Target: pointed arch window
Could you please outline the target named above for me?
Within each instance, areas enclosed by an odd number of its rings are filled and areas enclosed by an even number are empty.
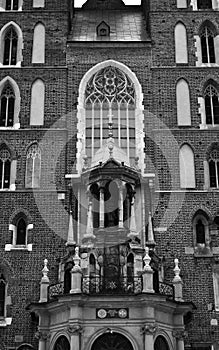
[[[17,227],[16,244],[17,245],[26,245],[27,242],[26,237],[27,226],[25,221],[22,217],[18,222]]]
[[[176,24],[175,29],[175,57],[176,63],[181,64],[187,64],[188,62],[188,56],[187,37],[187,33],[186,28],[183,23],[180,22]]]
[[[92,159],[97,150],[103,146],[108,136],[108,123],[112,121],[113,129],[113,136],[116,143],[126,152],[129,159],[133,162],[136,155],[135,142],[136,144],[135,127],[135,102],[136,100],[134,84],[124,72],[116,67],[108,66],[100,70],[92,76],[88,82],[85,93],[86,123],[86,152],[88,157]]]
[[[3,89],[1,94],[0,119],[0,126],[3,127],[12,127],[14,123],[14,119],[15,99],[15,95],[14,91],[12,87],[8,82]]]
[[[197,5],[198,9],[212,9],[212,0],[197,0]]]
[[[180,175],[180,182],[181,188],[195,188],[196,184],[195,177],[195,171],[194,154],[192,149],[189,145],[185,144],[180,148],[179,155]]]
[[[205,108],[206,120],[206,124],[210,124],[214,126],[215,124],[219,124],[219,98],[217,89],[211,84],[209,84],[206,88],[204,92]]]
[[[215,55],[214,38],[214,34],[212,30],[207,26],[205,26],[202,31],[200,35],[201,37],[201,44],[202,58],[202,62],[205,63],[215,63]]]
[[[219,188],[219,150],[217,149],[213,149],[210,154],[209,157],[208,161],[209,167],[209,173],[210,183],[210,187],[215,188]]]
[[[9,189],[10,185],[10,180],[11,162],[11,156],[9,152],[6,148],[4,148],[0,150],[0,189]]]
[[[6,0],[6,5],[5,9],[8,10],[18,10],[19,0]]]
[[[39,188],[40,186],[41,165],[41,151],[38,145],[34,143],[29,149],[27,153],[26,164],[26,187],[29,188]]]
[[[4,49],[3,64],[6,65],[16,65],[17,61],[17,52],[18,40],[18,36],[14,28],[12,27],[10,27],[7,31],[4,38]]]
[[[195,253],[202,254],[207,254],[211,253],[210,244],[209,224],[209,220],[206,214],[201,210],[199,210],[195,215],[193,219],[192,226],[193,224],[193,237],[195,249]]]
[[[0,276],[0,317],[4,317],[5,315],[5,304],[6,288],[6,282],[4,277],[2,273]]]

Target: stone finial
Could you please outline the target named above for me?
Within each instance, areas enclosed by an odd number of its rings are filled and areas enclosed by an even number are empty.
[[[151,212],[149,212],[148,217],[148,240],[147,244],[151,246],[153,249],[155,245],[154,234],[153,230],[152,217]]]
[[[175,264],[174,273],[175,275],[173,279],[173,283],[175,294],[175,300],[177,301],[181,301],[182,303],[183,299],[182,286],[183,286],[181,277],[180,276],[180,271],[178,258],[174,260]]]
[[[79,247],[76,247],[75,250],[75,254],[73,258],[74,264],[74,265],[71,271],[71,288],[70,293],[73,294],[81,293],[81,288],[82,274],[82,270],[80,264],[81,258],[80,260],[79,251]]]
[[[69,216],[69,223],[68,232],[68,236],[66,244],[66,246],[73,246],[77,243],[74,240],[74,235],[73,222],[73,218],[72,211],[70,211]]]
[[[146,293],[154,293],[153,284],[153,271],[150,265],[151,257],[150,259],[149,253],[149,249],[150,248],[146,247],[145,250],[146,253],[144,259],[143,258],[145,265],[142,273],[143,277],[143,292]]]
[[[48,262],[48,261],[46,258],[44,261],[44,268],[42,269],[42,273],[43,275],[40,284],[40,298],[39,303],[46,302],[48,301],[48,287],[50,282],[49,281],[48,274],[49,270],[47,266]]]
[[[81,260],[79,254],[79,247],[76,247],[75,250],[75,254],[73,258],[74,264],[73,270],[76,271],[76,270],[78,271],[80,270],[81,272],[80,262]]]
[[[89,168],[88,163],[88,157],[86,154],[83,158],[84,162],[83,169],[85,170]]]
[[[47,266],[48,264],[48,260],[46,259],[44,259],[44,268],[42,270],[43,275],[42,280],[45,280],[43,281],[50,280],[48,278],[48,274],[49,270]]]
[[[180,275],[179,260],[176,258],[174,261],[175,265],[174,272],[175,275],[173,281],[174,282],[182,281]]]

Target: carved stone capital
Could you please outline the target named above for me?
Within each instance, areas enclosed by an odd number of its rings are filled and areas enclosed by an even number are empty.
[[[83,333],[83,327],[79,325],[71,325],[67,327],[67,328],[68,333],[70,333],[70,335],[78,335]]]
[[[176,340],[184,340],[185,337],[186,339],[187,334],[188,333],[183,330],[174,330],[172,333],[174,338],[175,336]]]
[[[154,335],[156,332],[158,328],[157,324],[155,323],[148,323],[144,324],[141,328],[141,333],[144,334]]]
[[[38,340],[43,341],[47,341],[50,337],[51,336],[50,332],[46,331],[37,331],[35,334],[35,336]]]

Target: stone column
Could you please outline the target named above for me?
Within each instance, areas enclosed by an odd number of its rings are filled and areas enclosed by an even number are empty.
[[[102,187],[100,187],[100,197],[99,212],[99,226],[102,230],[104,227],[104,188]]]
[[[39,303],[46,302],[48,301],[48,289],[50,282],[49,283],[48,273],[49,271],[47,267],[48,261],[46,258],[44,261],[44,267],[42,271],[43,275],[43,276],[40,283],[40,298]]]
[[[80,337],[83,331],[82,327],[79,325],[71,325],[73,326],[69,326],[68,329],[67,329],[71,336],[71,339],[70,350],[80,350]]]
[[[144,350],[154,350],[154,334],[156,333],[157,329],[157,325],[154,321],[154,323],[147,323],[143,326],[141,330],[143,335],[144,335]]]
[[[50,333],[46,331],[38,331],[35,335],[35,336],[39,341],[38,350],[48,350],[47,344],[47,340],[48,341],[50,337]]]
[[[124,212],[123,207],[123,200],[124,202],[123,193],[123,187],[122,183],[119,187],[119,228],[122,229],[124,228],[123,217]]]
[[[184,339],[186,334],[184,330],[174,330],[173,332],[173,336],[176,340],[176,350],[184,350]]]

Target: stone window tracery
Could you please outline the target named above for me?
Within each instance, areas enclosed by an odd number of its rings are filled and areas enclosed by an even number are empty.
[[[26,164],[26,187],[32,188],[36,188],[40,187],[41,164],[41,152],[39,147],[37,144],[33,144],[29,149],[27,153]]]
[[[216,88],[211,84],[209,84],[206,88],[204,92],[205,106],[206,120],[206,124],[210,124],[214,126],[215,124],[219,124],[219,107],[218,92]]]
[[[11,156],[9,151],[5,148],[4,148],[0,150],[0,189],[9,189],[10,185],[10,180]]]
[[[1,101],[0,120],[0,126],[3,127],[12,127],[14,123],[14,115],[15,99],[15,95],[13,89],[9,83],[7,83],[3,89],[1,95]]]
[[[209,166],[209,167],[210,187],[217,188],[219,187],[219,151],[218,149],[214,149],[210,152],[208,160]]]
[[[93,158],[96,151],[103,146],[104,140],[108,139],[108,123],[113,122],[113,136],[119,147],[124,149],[130,159],[134,159],[135,155],[135,98],[136,100],[134,85],[125,73],[115,67],[109,66],[103,69],[102,69],[92,76],[87,85],[85,93],[86,123],[86,150],[88,158]]]
[[[201,40],[202,61],[204,63],[215,63],[215,57],[214,38],[214,34],[212,30],[209,27],[205,26],[200,34]]]
[[[3,65],[16,65],[17,61],[17,52],[18,40],[18,36],[16,32],[13,27],[10,27],[6,33],[4,39],[4,50]]]

